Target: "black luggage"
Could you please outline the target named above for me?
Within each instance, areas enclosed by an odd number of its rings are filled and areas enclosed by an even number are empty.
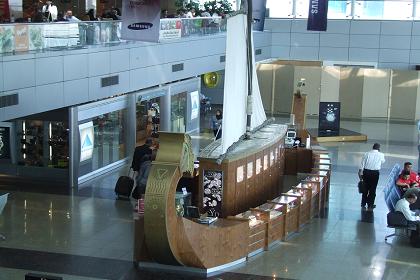
[[[116,184],[115,188],[115,192],[118,198],[120,198],[120,196],[123,196],[129,198],[133,189],[134,183],[134,179],[130,176],[130,172],[131,170],[130,168],[128,175],[129,176],[120,176]]]

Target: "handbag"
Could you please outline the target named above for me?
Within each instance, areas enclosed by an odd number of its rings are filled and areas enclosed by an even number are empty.
[[[358,190],[360,194],[366,193],[367,191],[367,187],[364,181],[360,180],[358,184]]]

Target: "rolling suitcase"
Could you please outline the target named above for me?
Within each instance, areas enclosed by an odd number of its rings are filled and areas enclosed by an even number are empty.
[[[120,176],[116,184],[115,188],[115,192],[118,198],[120,198],[120,196],[123,196],[129,198],[133,189],[134,184],[134,180],[130,175],[131,168],[130,168],[127,176]]]

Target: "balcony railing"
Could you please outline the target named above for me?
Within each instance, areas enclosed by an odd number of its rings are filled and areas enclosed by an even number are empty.
[[[92,45],[117,44],[128,41],[121,39],[121,21],[84,21],[75,23],[64,22],[50,23],[27,23],[5,24],[0,24],[0,53],[15,53],[32,51],[53,50],[60,50],[86,47]],[[197,36],[202,36],[224,32],[226,31],[226,19],[218,18],[183,18],[161,19],[159,39],[161,41],[175,40],[186,37]]]

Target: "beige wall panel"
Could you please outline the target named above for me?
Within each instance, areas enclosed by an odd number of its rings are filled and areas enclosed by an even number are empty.
[[[290,113],[292,105],[294,74],[294,66],[288,65],[276,65],[274,68],[275,73],[274,82],[275,86],[274,107],[274,113]]]
[[[388,118],[388,109],[390,86],[390,79],[391,71],[388,69],[365,69],[364,72],[363,95],[362,112],[362,118]]]
[[[263,104],[265,111],[271,113],[272,96],[273,80],[273,65],[269,64],[258,64],[257,67],[257,74],[260,91]]]
[[[347,67],[340,70],[340,76],[339,99],[341,103],[341,118],[361,118],[362,114],[363,91],[364,77],[364,68],[357,68]]]
[[[391,102],[390,119],[415,120],[417,98],[418,84],[418,73],[414,71],[392,70],[392,95]]]
[[[302,78],[306,79],[305,84],[307,85],[303,89],[303,93],[307,94],[306,114],[313,115],[318,115],[319,111],[320,92],[321,82],[321,67],[301,66],[295,66],[294,79],[294,93],[297,89],[297,82]]]
[[[340,73],[340,67],[330,66],[324,66],[326,67],[322,67],[321,78],[321,82],[320,101],[325,102],[338,102],[339,100]]]

